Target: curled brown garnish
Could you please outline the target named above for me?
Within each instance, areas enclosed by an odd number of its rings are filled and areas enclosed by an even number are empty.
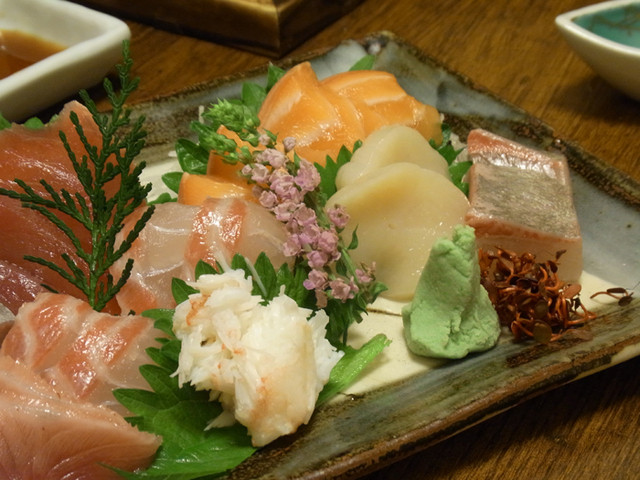
[[[509,326],[516,339],[533,338],[543,343],[554,341],[567,329],[581,325],[596,316],[582,305],[579,296],[581,288],[580,284],[568,284],[557,278],[558,260],[564,252],[558,252],[555,259],[542,263],[536,262],[535,256],[529,253],[519,254],[503,249],[497,249],[495,253],[480,250],[479,257],[482,284],[485,287],[503,325]]]
[[[629,291],[622,287],[612,287],[614,288],[609,288],[605,291],[596,292],[589,298],[593,298],[599,295],[607,295],[614,298],[618,300],[618,306],[626,306],[631,302],[633,293]]]

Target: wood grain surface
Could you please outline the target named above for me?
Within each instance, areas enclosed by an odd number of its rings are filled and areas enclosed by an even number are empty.
[[[173,93],[195,84],[279,61],[312,50],[328,48],[344,39],[359,38],[378,31],[388,30],[495,94],[541,118],[561,136],[578,143],[588,151],[640,181],[640,103],[627,98],[600,79],[569,48],[555,27],[554,20],[558,14],[593,3],[585,0],[494,0],[490,2],[474,0],[365,0],[350,15],[340,19],[282,59],[277,60],[200,39],[156,29],[149,25],[130,21],[135,72],[142,80],[133,100],[138,102]],[[638,381],[640,362],[637,358],[542,395],[406,459],[371,473],[368,480],[397,479],[640,479],[640,387]],[[624,287],[638,290],[638,284]]]

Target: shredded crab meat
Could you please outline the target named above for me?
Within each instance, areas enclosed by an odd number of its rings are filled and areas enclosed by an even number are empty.
[[[301,308],[290,298],[282,293],[266,305],[261,303],[261,296],[252,295],[252,282],[240,269],[217,275],[202,275],[193,285],[199,292],[177,306],[174,318],[174,330],[182,345],[177,372],[180,384],[191,383],[197,390],[209,390],[222,404],[224,411],[210,426],[223,426],[233,417],[248,428],[254,445],[262,446],[279,437],[293,432],[310,419],[320,392],[328,380],[331,370],[342,355],[324,338],[328,317],[323,311],[315,312]]]

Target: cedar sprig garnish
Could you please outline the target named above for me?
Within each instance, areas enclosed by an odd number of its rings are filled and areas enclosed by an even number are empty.
[[[66,268],[43,258],[30,256],[24,258],[54,271],[82,291],[90,305],[97,311],[102,310],[128,280],[134,261],[129,259],[119,278],[115,279],[108,270],[130,247],[153,212],[153,206],[148,207],[122,242],[116,246],[116,235],[122,230],[124,220],[145,202],[146,197],[151,189],[151,184],[141,186],[139,178],[144,166],[144,161],[134,165],[134,160],[144,146],[146,133],[143,129],[144,116],[131,123],[131,110],[125,107],[126,100],[137,87],[139,79],[130,77],[132,62],[129,53],[128,42],[123,42],[123,63],[116,66],[120,84],[120,93],[116,92],[110,80],[105,78],[103,85],[112,108],[109,113],[101,113],[86,91],[81,91],[80,96],[93,118],[102,136],[102,144],[98,146],[90,143],[76,113],[71,111],[70,118],[83,145],[85,152],[78,159],[78,153],[73,151],[64,132],[59,134],[83,190],[72,193],[64,189],[57,191],[44,179],[39,182],[46,191],[46,195],[40,194],[20,179],[14,179],[23,192],[0,188],[0,194],[20,200],[23,206],[41,213],[68,237],[75,249],[77,257],[86,265],[86,272],[67,252],[61,255]],[[90,233],[91,243],[89,248],[85,249],[71,228],[63,219],[65,214],[78,222]],[[108,197],[105,186],[119,177],[120,186],[113,196]]]
[[[486,289],[502,324],[509,327],[517,340],[525,338],[533,338],[543,343],[553,341],[560,337],[567,329],[581,325],[596,316],[582,305],[579,296],[581,288],[580,284],[569,284],[560,280],[557,274],[558,268],[558,261],[563,252],[558,252],[554,260],[548,260],[544,262],[537,262],[535,256],[529,253],[519,255],[506,249],[497,249],[495,253],[480,250],[479,256],[482,284]]]

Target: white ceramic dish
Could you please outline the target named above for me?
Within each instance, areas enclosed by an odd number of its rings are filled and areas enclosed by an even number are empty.
[[[101,81],[105,75],[121,58],[123,40],[130,38],[129,27],[122,21],[110,16],[67,1],[59,0],[0,0],[0,30],[18,30],[67,47],[63,50],[0,80],[0,113],[9,120],[19,121],[36,114],[43,109]]]
[[[640,100],[640,1],[626,0],[612,0],[571,11],[558,16],[555,23],[566,40],[582,59],[610,84],[633,98]]]

